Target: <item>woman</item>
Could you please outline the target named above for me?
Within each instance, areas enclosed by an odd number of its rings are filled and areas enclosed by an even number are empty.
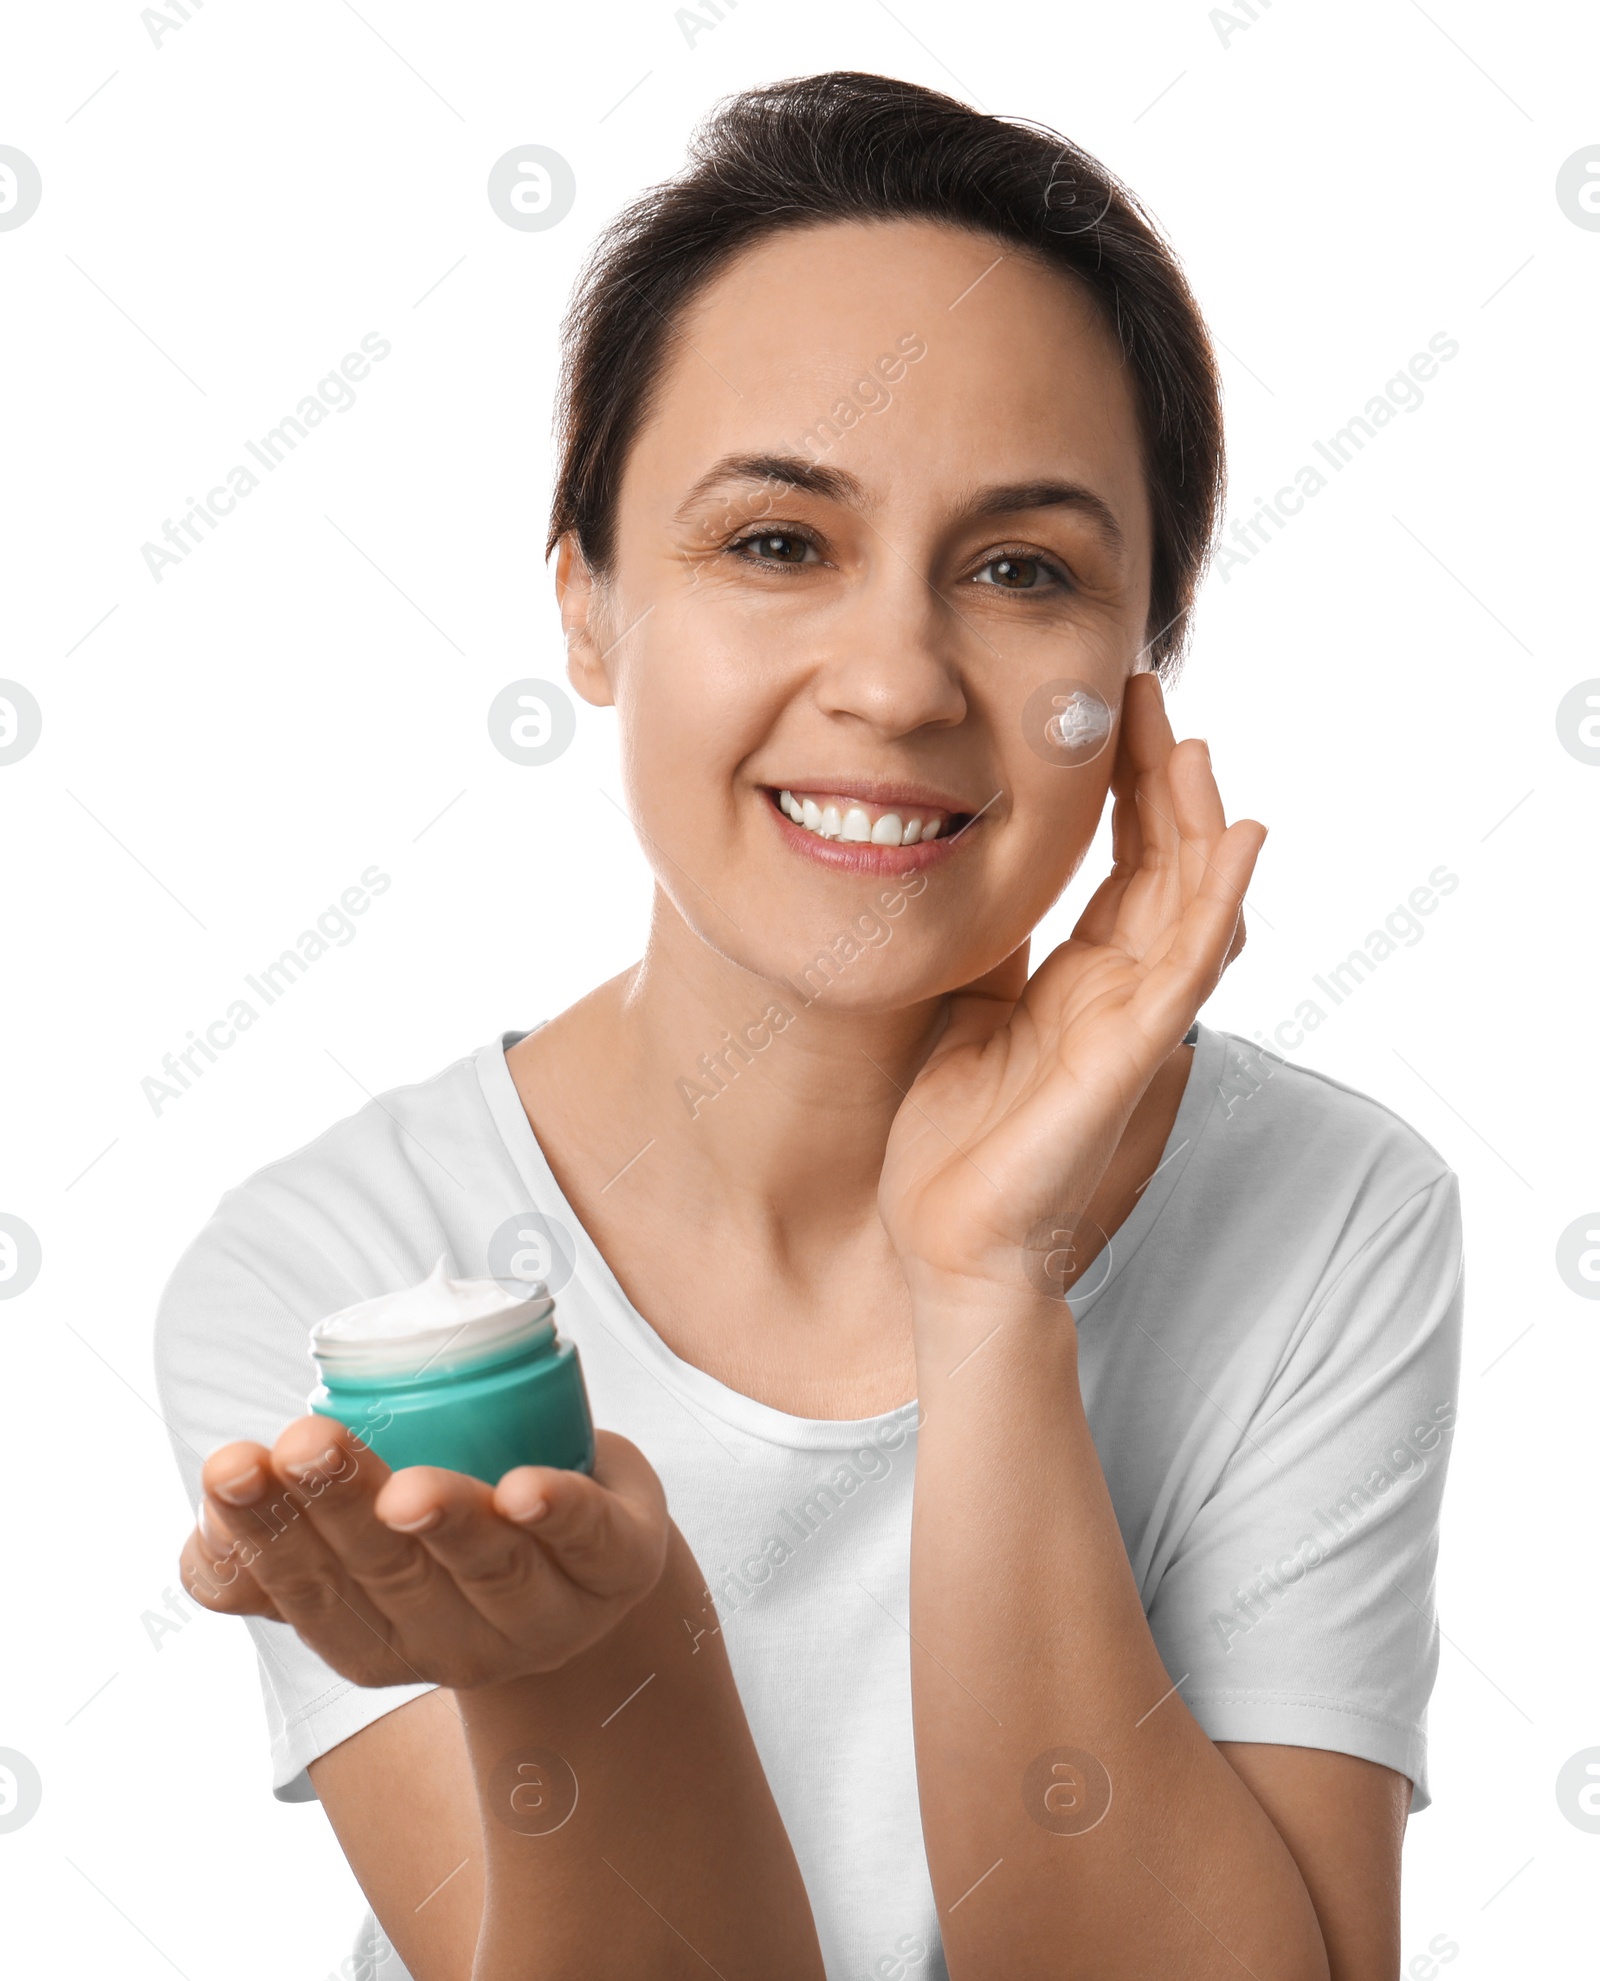
[[[521,1976],[1237,1976],[1378,1981],[1397,1972],[1399,1850],[1408,1808],[1426,1805],[1422,1719],[1437,1657],[1430,1588],[1461,1321],[1456,1181],[1436,1153],[1376,1103],[1195,1022],[1230,957],[1264,828],[1225,820],[1204,742],[1175,743],[1162,704],[1219,507],[1222,431],[1211,347],[1172,253],[1105,169],[1062,140],[894,80],[836,73],[746,94],[711,120],[683,177],[648,193],[602,239],[570,315],[552,544],[573,686],[619,715],[630,810],[657,884],[645,958],[562,1014],[381,1099],[225,1197],[163,1296],[162,1389],[200,1515],[183,1574],[200,1601],[251,1620],[273,1721],[277,1793],[320,1797],[380,1923],[416,1981]],[[305,1404],[307,1328],[337,1307],[419,1281],[442,1252],[463,1278],[494,1272],[509,1231],[574,1265],[557,1294],[601,1427],[595,1477],[523,1467],[494,1485],[424,1467],[397,1473]],[[1030,971],[1029,935],[1079,866],[1110,796],[1116,860],[1070,940]]]

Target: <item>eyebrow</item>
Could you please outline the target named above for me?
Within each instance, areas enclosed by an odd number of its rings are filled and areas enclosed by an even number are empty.
[[[972,517],[985,517],[1034,509],[1057,507],[1073,510],[1092,526],[1109,550],[1120,557],[1125,548],[1125,535],[1111,507],[1094,491],[1076,482],[1049,479],[1037,481],[993,486],[981,490],[965,512]]]
[[[872,505],[866,485],[851,472],[786,453],[731,454],[718,460],[689,489],[673,518],[682,522],[709,491],[728,482],[777,483],[866,511]],[[1091,489],[1069,480],[1046,479],[988,486],[976,492],[962,508],[964,517],[981,518],[1043,508],[1069,508],[1084,518],[1111,551],[1120,556],[1125,548],[1125,535],[1111,507]]]
[[[869,506],[868,492],[859,478],[845,470],[830,468],[796,455],[759,453],[724,455],[693,484],[674,513],[673,521],[683,521],[709,491],[727,482],[767,483],[773,481],[864,509]]]

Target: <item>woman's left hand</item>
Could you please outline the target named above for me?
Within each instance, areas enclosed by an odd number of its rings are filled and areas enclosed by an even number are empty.
[[[947,1025],[895,1117],[880,1181],[879,1211],[914,1292],[976,1281],[1017,1292],[1027,1285],[1025,1252],[1038,1229],[1084,1212],[1146,1087],[1189,1028],[1241,941],[1241,904],[1267,830],[1250,819],[1227,825],[1204,742],[1175,744],[1155,675],[1139,673],[1127,682],[1114,774],[1113,867],[1072,932],[1025,983],[1026,944],[1005,966],[951,999]]]

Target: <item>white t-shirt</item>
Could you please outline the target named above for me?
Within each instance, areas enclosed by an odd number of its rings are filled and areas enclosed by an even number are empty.
[[[1166,1156],[1127,1220],[1072,1291],[1087,1414],[1156,1645],[1183,1699],[1212,1739],[1304,1745],[1364,1756],[1412,1779],[1414,1809],[1426,1807],[1425,1711],[1438,1660],[1433,1588],[1440,1502],[1459,1374],[1462,1263],[1456,1178],[1435,1151],[1386,1109],[1333,1081],[1202,1025]],[[648,1456],[715,1595],[749,1722],[810,1897],[830,1978],[935,1981],[945,1973],[919,1821],[906,1627],[917,1406],[854,1422],[797,1418],[730,1389],[674,1354],[632,1306],[555,1184],[506,1067],[510,1032],[423,1083],[389,1092],[230,1192],[172,1273],[157,1315],[158,1386],[191,1499],[202,1455],[236,1437],[271,1443],[314,1386],[307,1330],[331,1310],[420,1281],[444,1252],[455,1276],[505,1275],[511,1249],[575,1262],[557,1297],[560,1327],[578,1346],[597,1425],[628,1435]],[[358,1688],[335,1673],[286,1625],[252,1619],[270,1728],[273,1792],[286,1801],[312,1797],[306,1764],[429,1687]]]

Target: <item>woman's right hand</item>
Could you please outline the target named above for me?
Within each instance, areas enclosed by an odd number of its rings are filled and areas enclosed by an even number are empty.
[[[395,1473],[354,1434],[331,1418],[311,1414],[288,1425],[271,1448],[243,1441],[221,1447],[204,1462],[200,1521],[183,1550],[179,1573],[192,1599],[221,1614],[255,1614],[287,1622],[335,1671],[365,1687],[431,1682],[461,1691],[555,1670],[600,1640],[655,1589],[666,1562],[670,1525],[662,1484],[641,1452],[620,1435],[598,1432],[594,1475],[540,1466],[513,1469],[493,1487],[461,1473],[419,1465]]]

